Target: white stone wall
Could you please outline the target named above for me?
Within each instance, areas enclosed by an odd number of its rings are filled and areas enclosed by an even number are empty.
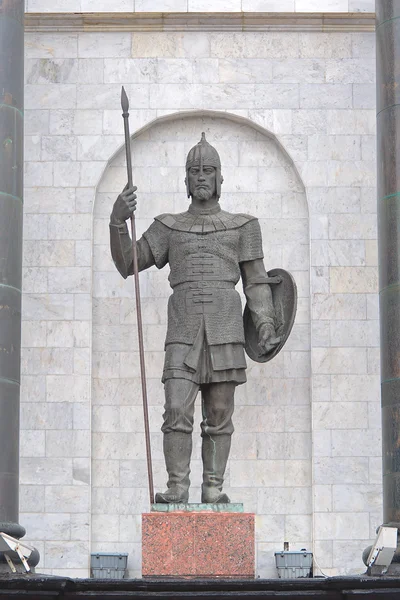
[[[26,0],[26,12],[34,13],[81,12],[146,12],[164,12],[168,13],[179,12],[289,12],[316,12],[320,13],[329,12],[375,12],[375,0],[215,0],[211,2],[207,0]]]
[[[236,431],[228,480],[233,498],[257,513],[257,573],[262,577],[275,576],[273,554],[287,539],[295,547],[312,547],[320,567],[327,574],[362,572],[361,553],[381,521],[380,425],[378,361],[375,183],[374,33],[183,33],[68,33],[29,33],[26,38],[26,142],[21,465],[21,522],[42,554],[41,572],[86,576],[91,550],[130,551],[130,575],[140,575],[140,512],[147,508],[133,305],[133,286],[116,273],[108,255],[108,214],[116,193],[125,182],[122,158],[123,130],[120,106],[120,86],[124,83],[131,102],[131,133],[156,121],[133,139],[135,171],[142,199],[138,215],[141,232],[159,212],[184,209],[183,168],[186,151],[198,140],[202,124],[223,158],[225,180],[223,201],[228,210],[252,212],[262,217],[266,257],[296,273],[300,291],[299,313],[295,332],[284,353],[269,365],[249,367],[249,383],[237,390]],[[162,341],[165,324],[166,271],[151,270],[142,275],[149,374],[149,388],[157,486],[162,484],[160,440]],[[195,456],[193,480],[199,480],[200,460]],[[179,119],[180,112],[195,111],[191,118]],[[270,219],[272,210],[280,216],[274,224]]]

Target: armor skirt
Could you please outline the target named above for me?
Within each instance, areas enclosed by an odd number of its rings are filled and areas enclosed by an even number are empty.
[[[229,344],[209,345],[206,338],[205,329],[203,320],[193,345],[174,343],[166,344],[164,367],[162,381],[173,378],[181,378],[190,380],[199,385],[203,384],[225,382],[234,382],[238,385],[246,382],[246,362],[243,344]]]

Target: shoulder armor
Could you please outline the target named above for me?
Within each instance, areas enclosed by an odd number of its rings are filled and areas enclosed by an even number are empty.
[[[254,216],[248,214],[242,213],[228,213],[233,219],[237,224],[238,228],[253,220],[257,220],[258,219]]]
[[[154,220],[160,222],[166,226],[173,229],[178,217],[185,213],[175,214],[164,213],[155,217],[154,216]]]
[[[256,217],[247,214],[241,213],[230,213],[225,211],[221,211],[218,215],[225,225],[230,229],[240,228],[241,227],[252,220],[256,220]]]
[[[196,233],[208,233],[212,232],[236,229],[241,227],[250,221],[257,219],[250,215],[239,213],[231,213],[221,210],[220,212],[210,215],[195,215],[187,211],[182,213],[174,214],[165,213],[155,217],[155,221],[160,222],[167,227],[174,230]]]

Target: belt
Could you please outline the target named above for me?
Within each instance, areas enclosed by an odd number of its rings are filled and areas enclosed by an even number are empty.
[[[220,281],[216,280],[207,281],[199,281],[185,282],[177,284],[173,287],[173,291],[190,290],[201,290],[205,288],[233,289],[234,289],[236,284],[233,282]]]

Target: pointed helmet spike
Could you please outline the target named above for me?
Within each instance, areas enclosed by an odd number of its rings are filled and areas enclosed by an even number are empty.
[[[204,147],[206,143],[205,136],[205,132],[202,132],[202,134],[200,142],[200,168],[201,172],[203,171],[204,159]]]

